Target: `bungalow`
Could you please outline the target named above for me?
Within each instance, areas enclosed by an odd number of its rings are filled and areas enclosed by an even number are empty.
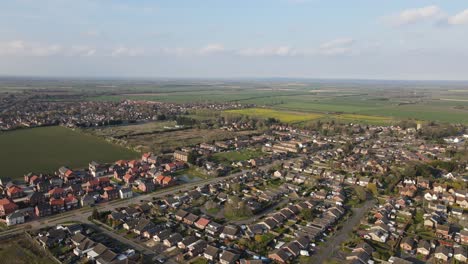
[[[176,212],[175,216],[176,220],[181,221],[189,214],[187,211],[180,209]]]
[[[238,238],[239,236],[239,227],[232,225],[228,225],[224,227],[223,230],[220,235],[220,238],[225,239],[229,239],[233,240]]]
[[[214,262],[218,257],[219,255],[220,249],[210,245],[208,245],[205,250],[203,254],[203,257],[206,259]]]
[[[429,255],[431,250],[431,246],[429,242],[423,240],[421,241],[420,241],[418,245],[416,250],[418,254],[420,254],[424,256],[428,256]]]
[[[201,216],[195,224],[195,227],[199,229],[204,230],[206,227],[210,222],[210,220],[206,218],[202,217]]]
[[[240,255],[227,250],[224,250],[220,256],[220,261],[218,261],[222,264],[233,264],[237,262],[240,258]]]
[[[223,227],[223,226],[217,223],[212,221],[205,227],[205,231],[209,234],[213,236],[214,236],[220,233]]]
[[[439,245],[435,250],[434,257],[435,258],[438,260],[442,261],[446,263],[448,260],[450,252],[450,249],[447,247],[443,245]]]
[[[409,251],[413,250],[415,243],[414,239],[413,239],[409,237],[404,237],[400,244],[400,248],[403,250]]]
[[[193,243],[197,242],[198,239],[194,236],[188,236],[181,239],[183,240],[177,243],[178,248],[183,249],[185,249],[184,250],[188,248],[188,246],[192,245]]]
[[[287,263],[289,260],[291,255],[286,250],[282,249],[277,249],[268,255],[268,259],[269,258],[274,261],[280,263]]]
[[[181,234],[177,233],[173,233],[175,234],[172,234],[167,238],[163,241],[163,244],[168,247],[171,247],[176,245],[180,242],[181,242],[183,238]]]
[[[109,249],[104,245],[100,243],[96,244],[91,250],[86,253],[86,255],[88,258],[89,259],[94,260],[96,259],[106,251]]]
[[[183,222],[188,225],[192,225],[197,221],[199,217],[198,216],[191,213],[190,213],[184,217]]]
[[[466,249],[460,246],[454,248],[454,253],[453,255],[455,259],[462,263],[467,263],[467,253]]]
[[[167,229],[163,230],[157,233],[157,234],[153,236],[153,240],[157,242],[161,242],[168,238],[172,234],[171,230]]]

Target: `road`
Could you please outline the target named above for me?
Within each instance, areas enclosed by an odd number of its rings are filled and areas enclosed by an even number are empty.
[[[124,200],[118,200],[105,203],[96,204],[95,208],[100,211],[113,211],[115,208],[128,206],[136,203],[140,203],[140,200],[146,200],[150,201],[154,198],[161,198],[168,195],[191,190],[195,187],[202,185],[216,183],[242,176],[244,172],[239,172],[223,177],[213,178],[185,184],[164,189],[162,189],[152,193],[140,195]],[[64,213],[47,217],[39,218],[32,220],[20,225],[18,225],[13,228],[0,232],[0,237],[4,235],[19,234],[28,229],[33,230],[37,230],[44,227],[66,222],[75,221],[86,223],[90,223],[87,218],[92,214],[93,208],[82,208],[70,211]],[[276,161],[270,164],[258,168],[260,169],[266,170],[283,162],[292,162],[297,158],[284,161]],[[123,237],[103,228],[99,228],[100,230],[113,237]],[[135,246],[138,243],[133,242],[127,243],[133,246],[137,249],[143,246]],[[131,240],[123,238],[122,242]],[[146,253],[148,249],[144,248]]]
[[[367,200],[361,207],[352,209],[353,215],[349,218],[346,221],[343,225],[342,229],[338,230],[334,235],[328,238],[323,245],[320,246],[318,250],[311,258],[312,263],[324,263],[325,260],[329,259],[335,255],[340,248],[341,244],[348,240],[350,238],[350,234],[356,226],[358,226],[362,218],[366,215],[369,210],[375,206],[376,202],[373,198],[372,200]]]

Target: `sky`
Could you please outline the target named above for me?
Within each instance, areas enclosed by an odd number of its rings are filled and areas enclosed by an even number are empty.
[[[456,80],[468,80],[468,0],[424,1],[420,0],[152,0],[5,0],[0,2],[0,75],[11,76],[96,77],[143,78],[250,78],[261,77],[369,79]]]

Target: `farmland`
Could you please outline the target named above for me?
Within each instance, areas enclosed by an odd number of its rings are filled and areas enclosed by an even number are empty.
[[[120,159],[129,159],[138,156],[139,154],[119,146],[111,144],[100,138],[85,134],[62,127],[45,127],[41,128],[26,129],[0,133],[0,165],[3,169],[0,173],[0,177],[7,177],[18,178],[29,172],[46,173],[50,173],[55,171],[61,166],[68,166],[72,168],[81,168],[87,166],[90,161],[94,160],[98,162],[111,162]]]
[[[132,136],[129,136],[119,141],[122,145],[128,146],[140,152],[146,152],[150,151],[156,153],[163,153],[170,152],[180,147],[189,146],[205,142],[210,142],[216,140],[221,140],[234,138],[235,136],[247,135],[257,132],[255,131],[250,131],[230,132],[219,129],[204,129],[192,128],[182,130],[161,132],[157,133]]]
[[[247,115],[254,117],[261,118],[274,118],[286,123],[294,123],[308,121],[317,119],[322,117],[324,115],[312,113],[293,112],[287,111],[280,111],[271,109],[257,108],[246,108],[248,109],[233,110],[229,110],[225,112],[229,113]]]

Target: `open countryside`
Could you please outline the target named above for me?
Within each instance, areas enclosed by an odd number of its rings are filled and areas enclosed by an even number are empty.
[[[20,178],[26,173],[32,172],[43,173],[51,173],[57,170],[61,166],[68,166],[71,168],[79,168],[86,167],[90,161],[94,160],[98,162],[110,162],[119,159],[130,159],[139,155],[137,153],[122,147],[107,142],[99,138],[92,136],[83,134],[64,127],[55,126],[53,127],[45,127],[12,131],[0,134],[0,165],[3,169],[0,173],[0,177],[5,177]]]

